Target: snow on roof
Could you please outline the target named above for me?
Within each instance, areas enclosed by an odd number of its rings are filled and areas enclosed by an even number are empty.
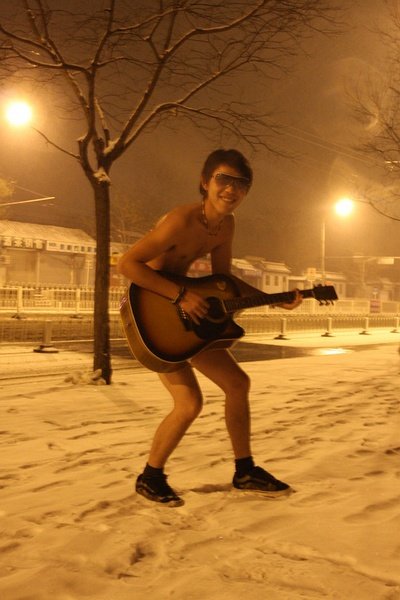
[[[81,229],[69,228],[59,226],[28,223],[6,220],[0,220],[0,237],[6,237],[8,236],[20,238],[31,238],[40,239],[48,241],[74,244],[89,244],[95,247],[96,243],[93,238]]]
[[[286,274],[291,272],[290,268],[284,263],[282,262],[271,261],[264,258],[256,256],[246,255],[245,259],[254,265],[267,271],[271,272],[282,273],[286,273]]]
[[[254,266],[246,260],[244,259],[233,258],[232,260],[232,264],[237,267],[242,269],[255,270]]]

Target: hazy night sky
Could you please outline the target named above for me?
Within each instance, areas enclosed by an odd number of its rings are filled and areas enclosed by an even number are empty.
[[[308,43],[309,56],[298,58],[292,72],[277,81],[265,82],[266,106],[275,105],[280,122],[288,127],[276,144],[297,154],[296,160],[280,158],[263,150],[253,153],[243,146],[238,148],[251,158],[255,174],[255,183],[246,201],[237,211],[237,238],[235,244],[235,255],[256,254],[272,260],[283,260],[294,269],[319,265],[320,233],[324,210],[340,194],[351,193],[350,183],[354,175],[370,169],[365,162],[352,159],[346,156],[359,139],[360,126],[353,121],[344,88],[351,78],[355,81],[365,69],[383,59],[383,49],[377,36],[369,31],[380,15],[383,3],[377,0],[343,1],[348,10],[345,33],[334,37],[318,36]],[[205,156],[216,147],[196,129],[178,122],[176,132],[162,128],[144,136],[114,166],[111,173],[114,192],[126,193],[133,200],[144,196],[163,211],[169,210],[174,204],[197,199],[199,173]],[[35,133],[7,131],[2,136],[0,151],[0,175],[14,179],[18,186],[57,198],[54,207],[22,205],[8,213],[8,218],[80,227],[93,220],[92,191],[77,163],[44,143]],[[339,223],[335,217],[327,217],[327,256],[361,253],[383,255],[400,255],[397,242],[400,224],[380,216],[369,207],[358,205],[357,213],[351,222]],[[60,138],[76,125],[65,120],[53,124]],[[27,198],[29,194],[17,190],[15,199]]]

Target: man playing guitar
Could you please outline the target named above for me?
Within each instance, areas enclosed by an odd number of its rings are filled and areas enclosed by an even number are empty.
[[[241,294],[254,293],[255,289],[231,274],[232,244],[235,226],[233,211],[241,204],[251,187],[253,176],[251,166],[239,151],[219,149],[211,153],[204,163],[200,183],[201,201],[180,205],[164,216],[155,227],[125,253],[119,261],[119,271],[134,284],[168,298],[197,324],[207,315],[208,305],[205,298],[167,278],[162,276],[162,271],[185,276],[190,266],[197,258],[209,254],[213,273],[229,275],[237,284]],[[174,401],[172,410],[163,420],[156,431],[145,468],[136,480],[136,491],[148,499],[170,506],[181,506],[183,501],[169,485],[164,470],[165,464],[202,408],[202,395],[194,369],[199,371],[221,388],[225,395],[225,420],[235,459],[234,488],[255,490],[271,497],[288,494],[292,491],[289,485],[278,480],[253,462],[250,440],[249,378],[226,348],[214,348],[202,351],[173,372],[159,373],[159,377]],[[293,302],[280,305],[289,310],[301,304],[301,295],[296,291]]]

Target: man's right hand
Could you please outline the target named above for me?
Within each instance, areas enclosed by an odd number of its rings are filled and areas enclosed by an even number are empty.
[[[187,289],[182,299],[179,303],[179,305],[191,318],[198,326],[200,323],[200,319],[203,319],[207,314],[209,307],[209,305],[206,300],[199,295]]]

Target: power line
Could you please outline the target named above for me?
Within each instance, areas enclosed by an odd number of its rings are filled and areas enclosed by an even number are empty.
[[[0,203],[0,208],[4,206],[8,206],[22,204],[37,202],[39,202],[49,200],[53,200],[56,198],[53,196],[48,196],[50,197],[45,197],[27,200],[17,201],[4,203]]]
[[[378,166],[382,167],[382,164],[376,161],[366,158],[361,154],[335,142],[328,142],[318,135],[312,133],[293,126],[287,126],[284,135],[325,149],[336,153],[351,159],[360,161],[368,165]],[[287,129],[292,129],[300,134],[292,133]]]

